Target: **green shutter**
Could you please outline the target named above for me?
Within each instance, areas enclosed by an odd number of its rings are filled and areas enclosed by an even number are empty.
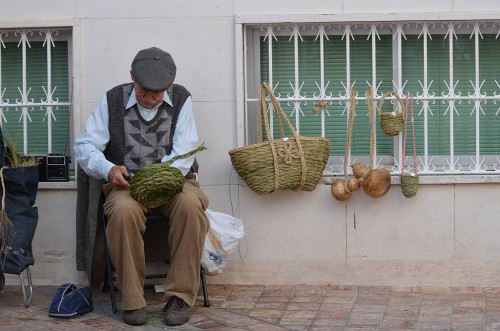
[[[22,49],[17,47],[17,43],[13,42],[5,42],[6,47],[1,50],[2,60],[1,64],[2,74],[1,87],[3,94],[2,98],[4,103],[15,104],[16,100],[20,101],[20,94],[18,91],[18,87],[22,88]],[[21,116],[21,110],[19,107],[17,112],[15,107],[4,107],[3,112],[6,122],[3,122],[2,129],[4,137],[9,137],[16,142],[18,151],[22,151],[23,141],[23,123],[19,121]]]
[[[355,87],[356,91],[360,97],[365,97],[368,91],[367,82],[372,82],[372,40],[365,37],[367,36],[355,36],[355,40],[351,40],[351,80],[356,82]],[[378,88],[379,94],[392,90],[392,37],[387,35],[381,35],[380,40],[376,38],[376,75],[377,83],[382,81],[382,83]],[[351,154],[354,155],[365,156],[370,154],[370,128],[367,105],[365,101],[360,100],[356,106],[356,115],[352,139]],[[378,116],[374,119],[377,123],[377,156],[386,155],[393,155],[393,138],[384,134],[378,124]],[[391,111],[389,106],[385,111]]]
[[[455,88],[455,94],[461,93],[462,97],[475,93],[470,80],[475,83],[475,41],[468,35],[459,34],[453,42],[454,46],[453,53],[454,81],[458,82]],[[433,35],[432,40],[428,40],[428,82],[433,81],[429,92],[441,97],[442,92],[448,93],[448,87],[443,81],[449,82],[449,39],[444,39],[444,35]],[[453,126],[455,155],[474,155],[476,151],[476,120],[473,101],[455,102],[456,111]],[[447,111],[448,102],[442,103],[429,103],[433,115],[428,114],[428,133],[429,155],[450,155],[450,110]],[[411,35],[403,43],[403,81],[408,80],[405,90],[422,92],[418,79],[423,83],[423,40]],[[483,40],[480,40],[480,81],[487,80],[482,87],[482,92],[491,96],[496,89],[495,81],[500,75],[500,66],[497,59],[497,55],[500,51],[500,45],[493,35],[485,35]],[[494,115],[497,110],[493,102],[480,103],[486,115],[480,114],[480,132],[481,154],[496,154],[500,153],[499,134],[500,117]],[[417,154],[424,154],[424,117],[423,112],[417,117],[422,108],[422,102],[415,104],[417,147]],[[407,145],[412,143],[409,135]]]
[[[54,93],[55,93],[55,97],[59,98],[58,102],[69,103],[71,94],[69,77],[72,77],[69,73],[68,53],[68,42],[62,42],[55,42],[55,46],[52,50],[52,86],[58,86]],[[57,121],[52,123],[52,147],[53,153],[63,153],[70,154],[71,148],[69,137],[70,106],[60,106],[54,111]]]
[[[427,81],[431,98],[427,115],[428,157],[451,155],[450,137],[453,132],[453,151],[455,156],[468,156],[458,162],[463,165],[471,161],[467,157],[476,155],[476,115],[474,110],[475,100],[455,100],[455,110],[451,110],[447,100],[436,100],[449,93],[450,67],[450,40],[443,34],[433,34],[427,40]],[[355,83],[358,100],[351,149],[352,156],[367,156],[370,152],[370,133],[366,102],[360,99],[367,91],[367,82],[372,83],[372,40],[365,35],[354,35],[354,40],[350,39],[350,80]],[[409,91],[414,95],[415,127],[417,154],[424,155],[424,121],[423,100],[418,100],[422,95],[422,86],[424,82],[424,35],[408,34],[402,40],[402,83],[405,91]],[[475,37],[468,34],[457,34],[453,41],[453,78],[455,85],[455,94],[467,97],[475,93],[471,81],[476,84]],[[346,67],[346,40],[338,35],[324,38],[324,84],[329,83],[326,93],[336,97],[344,95],[347,78]],[[294,40],[287,35],[272,41],[273,61],[273,85],[279,84],[275,90],[284,98],[294,94],[290,82],[295,85]],[[479,41],[479,82],[482,94],[492,98],[500,83],[500,65],[498,59],[500,44],[495,34],[483,34]],[[303,41],[299,41],[299,81],[304,83],[300,94],[310,98],[319,91],[315,82],[320,83],[320,44],[315,35],[302,35]],[[500,155],[500,124],[499,105],[490,100],[482,100],[479,122],[480,155]],[[378,95],[395,89],[392,82],[398,69],[394,63],[395,46],[391,35],[382,35],[376,41],[376,78],[378,86]],[[345,105],[335,102],[327,107],[331,116],[325,116],[325,135],[331,140],[330,155],[344,156],[347,132]],[[307,105],[300,104],[305,116],[300,115],[300,135],[321,136],[321,117],[312,113],[313,102],[308,101]],[[381,133],[377,115],[377,156],[393,156],[396,152],[394,148],[394,138]],[[269,78],[268,40],[260,39],[261,79],[266,82]],[[412,155],[411,125],[409,126],[406,155]],[[283,107],[290,116],[294,106],[282,101]],[[391,111],[389,103],[385,103],[384,111]],[[453,128],[450,122],[450,114],[453,111]],[[295,125],[295,117],[289,120]]]
[[[332,93],[332,97],[339,97],[339,93],[344,94],[345,90],[342,84],[346,84],[347,79],[346,70],[346,41],[340,36],[329,36],[329,40],[324,39],[324,55],[325,85],[329,82],[327,93]],[[295,86],[294,41],[287,37],[278,37],[278,41],[274,40],[272,45],[273,55],[273,84],[280,82],[275,92],[283,97],[294,94],[289,82]],[[303,41],[299,41],[299,82],[304,84],[301,90],[301,96],[305,93],[309,97],[319,93],[316,83],[320,84],[320,42],[313,36],[303,36]],[[362,98],[367,91],[367,82],[372,82],[372,41],[358,35],[355,40],[351,42],[351,82],[356,81],[356,91]],[[330,139],[330,155],[344,156],[347,133],[347,113],[344,113],[345,103],[341,104],[335,102],[327,107],[331,117],[325,115],[325,136]],[[355,126],[353,132],[352,155],[368,155],[370,147],[370,131],[366,102],[360,101],[356,107],[356,113]],[[390,88],[392,84],[392,36],[382,36],[377,42],[377,80],[383,80],[380,89]],[[304,114],[300,116],[300,134],[307,136],[321,136],[321,118],[312,111],[314,104],[309,100],[306,105],[301,104],[301,108]],[[384,135],[377,125],[377,154],[393,155],[393,139]],[[269,64],[268,41],[261,38],[261,76],[263,81],[268,81],[269,77],[268,68]],[[282,101],[282,108],[290,115],[294,107]],[[295,116],[289,120],[295,125]],[[275,129],[275,135],[280,133]]]
[[[402,41],[402,81],[406,82],[405,91],[410,91],[414,98],[422,94],[422,87],[420,84],[424,85],[424,42],[423,37],[418,38],[418,35],[407,35],[407,39]],[[427,67],[427,85],[430,85],[429,94],[439,96],[441,92],[447,90],[443,80],[449,80],[448,68],[449,66],[447,42],[443,40],[443,35],[433,35],[432,38],[427,40],[427,54],[428,58]],[[449,116],[444,116],[447,106],[437,102],[435,103],[429,102],[430,111],[427,112],[427,127],[429,151],[429,155],[449,155]],[[417,154],[424,155],[424,118],[423,101],[414,100],[415,124],[415,129]],[[406,155],[412,155],[412,142],[411,131],[409,131],[406,144],[407,148]]]
[[[9,106],[4,108],[4,112],[7,122],[3,123],[3,129],[4,135],[13,137],[17,143],[18,151],[22,151],[23,141],[23,120],[19,121],[22,114],[21,106],[13,106],[17,101],[21,102],[21,95],[18,88],[22,89],[22,51],[17,42],[6,42],[1,54],[2,58],[1,66],[2,70],[1,85],[5,92],[3,96],[4,103],[8,102]],[[30,47],[26,47],[26,82],[27,90],[31,89],[28,95],[28,100],[38,103],[47,99],[43,88],[48,89],[47,66],[47,50],[42,41],[30,41]],[[69,102],[68,59],[68,42],[59,40],[52,49],[52,72],[52,90],[56,87],[53,97],[54,101],[58,98],[58,102]],[[28,154],[48,154],[48,120],[45,107],[29,107],[28,113],[31,118],[27,125],[28,131]],[[69,106],[54,106],[53,110],[57,121],[52,120],[52,153],[64,153],[68,134]]]
[[[480,66],[480,80],[486,80],[481,90],[488,96],[493,96],[498,87],[495,80],[500,84],[500,60],[498,59],[500,52],[500,44],[495,35],[483,35],[483,39],[480,42],[479,48]],[[495,104],[490,100],[482,106],[485,115],[480,114],[480,155],[500,155],[500,112],[497,116],[498,109],[500,108],[500,103]]]

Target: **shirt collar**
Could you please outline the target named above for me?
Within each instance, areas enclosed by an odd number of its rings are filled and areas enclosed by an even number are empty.
[[[137,100],[136,96],[135,91],[133,88],[129,99],[125,109],[128,109],[137,104]],[[173,107],[173,105],[169,95],[168,94],[168,90],[164,93],[163,97],[163,101],[164,101],[172,107]]]

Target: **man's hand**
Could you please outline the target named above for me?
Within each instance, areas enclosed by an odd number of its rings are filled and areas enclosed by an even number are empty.
[[[110,171],[108,175],[108,181],[114,186],[122,187],[123,188],[127,189],[131,188],[129,182],[124,178],[129,176],[129,172],[125,166],[113,166]]]

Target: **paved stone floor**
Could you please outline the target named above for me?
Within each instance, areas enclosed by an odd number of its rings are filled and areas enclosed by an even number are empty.
[[[500,330],[500,287],[403,287],[337,286],[264,286],[220,285],[210,284],[208,290],[212,307],[203,308],[203,299],[199,297],[195,307],[191,309],[191,319],[187,325],[169,329],[174,330],[370,330]],[[164,323],[162,309],[162,293],[155,293],[153,289],[146,289],[148,323],[139,327],[131,327],[123,324],[120,310],[117,314],[112,313],[109,295],[98,290],[94,291],[94,312],[71,320],[54,319],[47,315],[49,306],[56,289],[56,286],[35,286],[32,304],[25,309],[20,286],[4,286],[0,294],[0,330],[156,330],[167,329]]]

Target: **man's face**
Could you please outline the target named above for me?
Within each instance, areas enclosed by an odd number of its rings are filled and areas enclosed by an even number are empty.
[[[159,92],[155,92],[147,90],[144,89],[134,82],[134,89],[136,94],[137,102],[143,107],[147,109],[151,109],[162,102],[163,99],[164,91]]]

